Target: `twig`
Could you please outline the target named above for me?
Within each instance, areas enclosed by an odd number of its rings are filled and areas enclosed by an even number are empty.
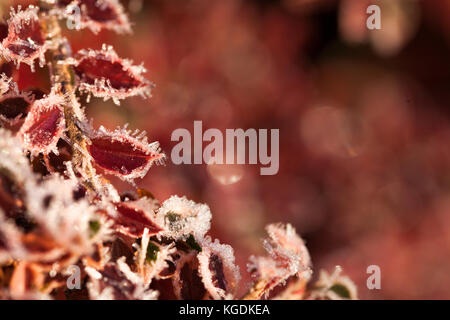
[[[86,137],[82,130],[77,124],[81,122],[78,115],[82,114],[78,104],[73,103],[76,99],[74,87],[74,71],[71,65],[64,62],[71,57],[72,53],[71,47],[67,39],[62,36],[60,25],[58,19],[53,15],[46,14],[52,8],[52,4],[50,4],[45,1],[40,1],[39,6],[41,15],[42,27],[46,36],[46,40],[53,44],[50,49],[51,81],[53,87],[57,88],[60,94],[66,97],[66,103],[64,107],[64,113],[67,131],[72,146],[73,156],[72,161],[75,167],[81,169],[85,172],[88,179],[84,183],[87,188],[93,191],[97,190],[94,178],[96,174],[94,169],[90,161],[85,159],[84,155],[87,151],[87,142]]]

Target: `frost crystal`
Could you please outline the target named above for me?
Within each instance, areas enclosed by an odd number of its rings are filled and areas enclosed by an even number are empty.
[[[157,216],[156,220],[159,224],[164,226],[165,230],[160,234],[166,237],[172,238],[176,240],[181,239],[185,239],[192,234],[196,240],[201,240],[210,228],[211,214],[209,207],[205,204],[197,204],[193,201],[186,199],[185,197],[171,196],[168,200],[164,201],[161,207],[157,212]]]
[[[157,208],[157,201],[155,200],[144,198],[134,201],[122,202],[115,204],[115,211],[111,218],[114,222],[114,226],[117,231],[134,238],[139,238],[143,236],[145,229],[147,233],[153,235],[157,234],[164,229],[155,222],[156,218],[155,211]]]
[[[309,254],[303,241],[296,233],[294,228],[289,224],[285,225],[281,224],[272,224],[265,227],[269,235],[269,239],[264,240],[264,246],[270,255],[266,257],[251,257],[248,269],[256,279],[265,281],[266,285],[263,291],[266,295],[274,288],[279,285],[285,283],[288,278],[295,275],[307,282],[311,276],[311,262]]]

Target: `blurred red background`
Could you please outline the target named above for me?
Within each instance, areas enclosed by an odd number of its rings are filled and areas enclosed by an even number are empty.
[[[259,166],[239,166],[175,165],[168,159],[165,166],[153,167],[146,178],[137,182],[163,200],[175,193],[208,204],[213,212],[211,235],[233,246],[245,281],[249,280],[246,266],[248,255],[264,253],[261,243],[265,224],[280,221],[292,223],[305,240],[313,259],[315,276],[321,267],[330,271],[338,264],[357,283],[360,298],[383,299],[450,298],[450,111],[450,2],[443,0],[420,1],[406,0],[285,0],[281,1],[197,0],[149,1],[122,1],[133,23],[134,35],[119,36],[105,31],[96,36],[89,31],[65,31],[72,41],[74,51],[84,48],[100,49],[103,43],[111,44],[121,56],[143,63],[148,70],[147,77],[157,85],[150,100],[135,98],[122,102],[121,107],[95,98],[85,105],[96,126],[103,125],[110,128],[129,123],[131,127],[146,130],[150,139],[159,141],[168,157],[175,143],[170,140],[172,131],[178,128],[193,130],[193,120],[202,120],[204,128],[280,129],[280,171],[274,176],[259,176]],[[21,88],[48,85],[46,69],[33,74],[24,66],[15,76]],[[380,5],[382,30],[370,31],[366,27],[366,7],[372,3]],[[366,268],[373,264],[381,267],[381,290],[368,290]],[[3,15],[7,14],[9,5],[33,3],[33,1],[2,1]],[[113,180],[124,190],[132,187],[122,182]],[[227,184],[231,177],[237,182]]]

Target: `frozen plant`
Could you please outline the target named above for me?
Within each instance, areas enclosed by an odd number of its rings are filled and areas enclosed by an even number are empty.
[[[94,32],[109,28],[120,33],[132,31],[127,16],[117,0],[40,1],[38,7],[11,9],[11,17],[0,29],[0,53],[5,63],[14,63],[19,69],[22,63],[34,67],[49,64],[51,91],[44,95],[40,90],[21,92],[12,78],[3,73],[0,79],[0,299],[148,299],[167,298],[190,299],[247,299],[274,298],[293,299],[356,298],[356,292],[352,282],[335,274],[329,276],[324,272],[317,285],[308,289],[307,284],[312,274],[310,257],[303,241],[289,224],[272,224],[266,227],[269,237],[264,243],[268,256],[250,258],[249,270],[256,280],[247,294],[238,296],[241,276],[232,247],[212,239],[208,234],[212,215],[207,204],[198,204],[183,197],[173,196],[161,203],[150,193],[136,186],[134,179],[144,177],[151,166],[165,160],[158,143],[148,141],[145,132],[131,131],[126,126],[110,131],[101,126],[96,130],[88,119],[77,95],[83,93],[116,102],[131,96],[151,97],[152,84],[143,77],[145,69],[119,57],[112,47],[104,45],[102,50],[83,50],[73,55],[68,40],[61,34],[60,19],[72,19],[79,22],[76,29],[87,28]],[[118,176],[131,184],[135,190],[121,195],[101,173]],[[74,266],[80,269],[79,288],[69,289],[67,284]]]

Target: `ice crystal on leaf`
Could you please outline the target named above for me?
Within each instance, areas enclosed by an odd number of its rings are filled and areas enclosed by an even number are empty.
[[[180,257],[175,260],[176,269],[172,277],[172,282],[174,289],[175,296],[179,299],[233,299],[240,279],[239,269],[235,264],[234,250],[228,245],[220,244],[218,240],[212,242],[210,237],[205,237],[201,243],[201,252],[192,251],[187,253],[181,253]]]
[[[117,231],[134,238],[139,238],[143,236],[145,228],[149,235],[155,235],[163,230],[162,226],[159,226],[156,222],[155,210],[158,208],[156,200],[142,198],[135,201],[120,202],[115,204],[115,212],[110,215],[111,218],[114,223],[114,226]]]
[[[211,213],[209,207],[205,204],[198,204],[193,201],[186,199],[186,197],[171,196],[170,198],[163,202],[162,206],[157,212],[157,222],[165,228],[161,235],[177,240],[181,239],[185,240],[188,236],[192,234],[196,240],[201,240],[210,228]]]
[[[56,146],[65,128],[65,123],[63,107],[65,102],[64,96],[59,95],[52,91],[47,97],[36,101],[32,105],[23,125],[20,130],[19,135],[23,141],[24,147],[34,155],[41,153],[48,154],[51,152],[57,152]]]
[[[154,162],[161,162],[164,157],[160,150],[158,142],[149,143],[144,133],[134,132],[124,129],[117,129],[111,132],[101,126],[99,130],[90,132],[90,143],[88,147],[88,151],[94,162],[106,172],[120,177],[126,180],[131,180],[145,176],[145,175]]]
[[[213,243],[209,237],[206,237],[201,243],[202,251],[198,254],[199,268],[199,273],[202,279],[203,284],[210,295],[213,299],[219,299],[232,298],[240,280],[240,274],[239,269],[235,264],[234,250],[231,246],[218,243],[220,242],[216,239]]]
[[[264,247],[270,255],[265,257],[251,257],[248,269],[256,279],[264,281],[265,285],[263,292],[266,296],[275,287],[286,282],[286,280],[292,276],[296,276],[308,281],[311,275],[311,262],[309,254],[303,241],[296,233],[294,228],[289,224],[285,225],[281,224],[269,224],[266,228],[269,235],[269,239],[264,240]]]
[[[75,58],[70,61],[74,66],[75,71],[79,81],[79,90],[107,100],[112,98],[115,103],[119,105],[119,100],[129,97],[139,95],[145,98],[151,96],[151,92],[152,84],[141,75],[147,71],[143,66],[135,66],[131,60],[120,58],[111,46],[103,45],[102,50],[81,50]]]
[[[23,10],[19,7],[18,11],[11,10],[11,16],[8,22],[8,35],[2,41],[0,45],[0,50],[1,54],[6,60],[15,62],[16,64],[25,63],[29,65],[33,68],[34,60],[39,59],[42,66],[44,62],[44,55],[47,48],[45,37],[42,31],[38,14],[38,8],[30,5],[27,9]]]
[[[357,299],[357,289],[354,283],[346,276],[341,276],[342,268],[336,265],[334,272],[331,274],[324,270],[321,270],[318,281],[315,284],[308,298],[312,300],[346,300],[350,299],[352,300]]]

